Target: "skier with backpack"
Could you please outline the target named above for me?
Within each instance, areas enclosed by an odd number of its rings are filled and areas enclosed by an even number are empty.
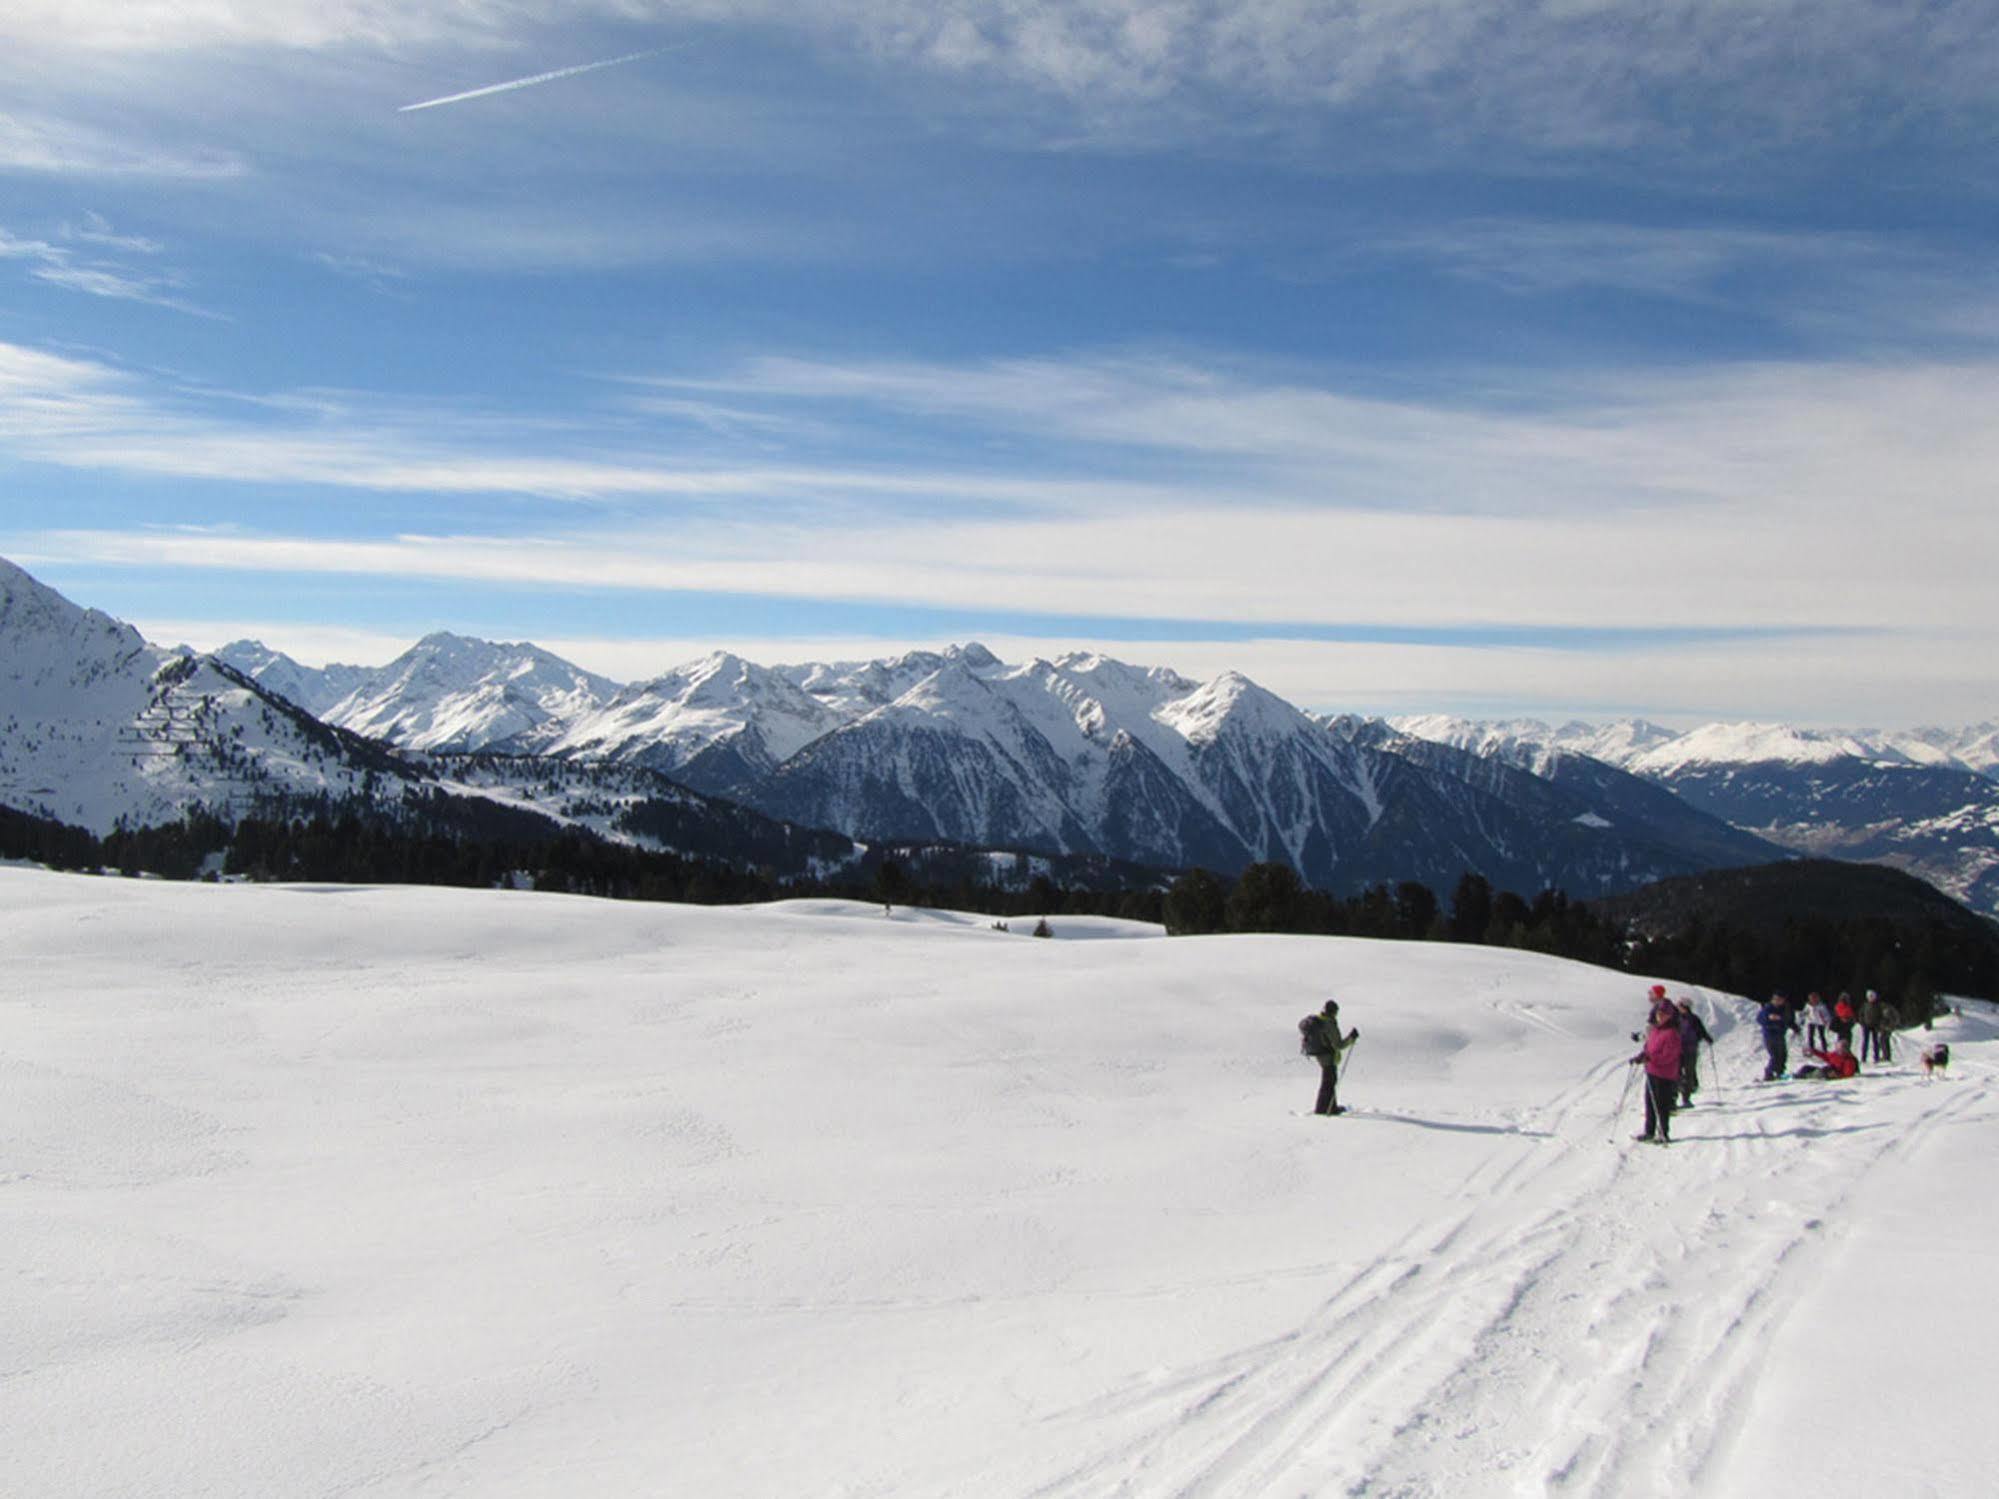
[[[1342,1055],[1353,1046],[1358,1037],[1358,1027],[1352,1028],[1343,1038],[1340,1033],[1337,1001],[1327,1000],[1321,1012],[1303,1018],[1299,1023],[1301,1053],[1315,1059],[1321,1067],[1321,1079],[1314,1110],[1315,1115],[1331,1116],[1344,1112],[1337,1102],[1337,1086],[1342,1068]]]

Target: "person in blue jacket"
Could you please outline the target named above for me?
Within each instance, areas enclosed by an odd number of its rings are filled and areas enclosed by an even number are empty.
[[[1783,1077],[1788,1065],[1788,1035],[1796,1026],[1795,1016],[1785,996],[1776,992],[1759,1010],[1757,1017],[1767,1055],[1767,1063],[1763,1081],[1774,1081]]]

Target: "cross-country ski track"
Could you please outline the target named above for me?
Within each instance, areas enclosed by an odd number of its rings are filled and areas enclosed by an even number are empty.
[[[1146,939],[1147,928],[1057,916],[1054,943],[991,930],[989,919],[821,903],[703,911],[496,892],[184,886],[0,870],[0,1416],[0,1492],[46,1495],[760,1494],[1074,1496],[1979,1494],[1999,1452],[1985,1404],[1999,1210],[1990,1201],[1995,1018],[1977,1003],[1938,1023],[1957,1055],[1947,1078],[1924,1078],[1909,1034],[1895,1063],[1848,1083],[1757,1083],[1762,1051],[1739,1001],[1689,989],[1719,1039],[1669,1148],[1634,1143],[1640,1100],[1624,1091],[1646,981],[1525,954],[1441,945],[1296,938]],[[1362,1032],[1337,1120],[1307,1115],[1316,1069],[1296,1053],[1294,1020],[1332,994]]]

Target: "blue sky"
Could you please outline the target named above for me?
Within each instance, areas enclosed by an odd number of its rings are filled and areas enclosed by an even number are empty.
[[[1009,660],[1083,645],[1200,676],[1234,666],[1310,708],[1894,724],[1993,717],[1999,449],[1999,29],[1989,4],[1711,3],[1207,0],[779,0],[131,3],[18,0],[0,15],[0,553],[167,643],[255,636],[307,660],[382,660],[431,628],[537,642],[626,680],[721,646],[767,661],[866,655],[978,637]],[[654,55],[413,112],[403,106],[642,51]]]

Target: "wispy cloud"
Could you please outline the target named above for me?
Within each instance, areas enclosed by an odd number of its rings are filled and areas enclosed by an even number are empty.
[[[222,180],[245,176],[249,168],[241,157],[231,152],[177,150],[147,141],[122,138],[105,130],[65,120],[0,111],[0,173],[30,173],[60,176],[156,178],[190,180]]]
[[[1339,267],[1424,265],[1455,278],[1553,302],[1579,291],[1606,290],[1729,310],[1795,330],[1828,335],[1865,345],[1922,343],[1959,344],[1992,338],[1999,305],[1999,281],[1982,246],[1965,250],[1905,233],[1810,230],[1781,231],[1725,225],[1643,225],[1601,221],[1486,217],[1359,236]]]
[[[1366,253],[1390,262],[1427,261],[1457,276],[1524,293],[1549,295],[1595,286],[1688,300],[1715,300],[1718,282],[1747,269],[1849,266],[1856,260],[1876,262],[1892,252],[1879,237],[1849,233],[1788,234],[1726,226],[1646,226],[1609,222],[1483,218],[1456,221],[1415,231],[1388,232],[1366,246]]]
[[[988,441],[966,442],[981,463],[899,470],[719,457],[704,466],[494,450],[505,421],[436,411],[399,425],[331,403],[292,412],[274,402],[255,420],[92,362],[0,344],[0,432],[17,458],[86,469],[446,495],[490,490],[593,502],[540,513],[508,534],[243,530],[25,533],[14,542],[119,564],[852,601],[1124,619],[1169,617],[1268,625],[1606,629],[1882,630],[1928,637],[1963,631],[1999,650],[1999,617],[1986,576],[1999,539],[1989,475],[1999,469],[1999,364],[1721,367],[1669,377],[1605,374],[1546,389],[1534,406],[1381,402],[1318,386],[1133,358],[969,367],[763,362],[721,385],[777,403],[845,402],[841,422],[861,421],[867,408],[947,415],[1033,454],[1031,465],[994,467]],[[1099,477],[1106,454],[1138,447],[1168,455],[1154,478]],[[551,425],[540,436],[602,452],[604,436]]]
[[[143,303],[206,318],[221,316],[180,296],[183,279],[176,271],[138,270],[109,259],[101,252],[107,249],[156,257],[164,247],[147,238],[117,235],[101,217],[90,215],[82,227],[66,226],[59,232],[59,242],[19,237],[0,228],[0,259],[25,262],[28,275],[36,281],[92,296]],[[83,254],[73,247],[78,243],[91,247],[97,253]]]
[[[80,222],[65,224],[60,233],[64,240],[131,254],[157,256],[164,253],[167,247],[163,242],[146,236],[118,233],[102,214],[86,210]]]
[[[28,49],[176,55],[207,49],[259,47],[291,51],[513,50],[525,33],[609,21],[781,30],[921,74],[1026,86],[1072,106],[1068,119],[1039,121],[1049,139],[1132,141],[1163,130],[1185,140],[1237,128],[1256,136],[1282,116],[1328,116],[1361,123],[1376,146],[1387,136],[1453,153],[1499,145],[1551,153],[1655,148],[1712,163],[1715,154],[1811,148],[1833,138],[1858,142],[1982,121],[1970,134],[1985,138],[1994,117],[1990,85],[1999,51],[1987,0],[1934,0],[1917,8],[1884,0],[1728,5],[1691,0],[1600,0],[1559,6],[1532,0],[1379,0],[1363,5],[1309,5],[1290,0],[588,0],[560,7],[509,0],[461,0],[449,6],[394,5],[381,0],[212,0],[196,7],[147,4],[79,8],[68,0],[17,0],[0,13],[0,39]]]

